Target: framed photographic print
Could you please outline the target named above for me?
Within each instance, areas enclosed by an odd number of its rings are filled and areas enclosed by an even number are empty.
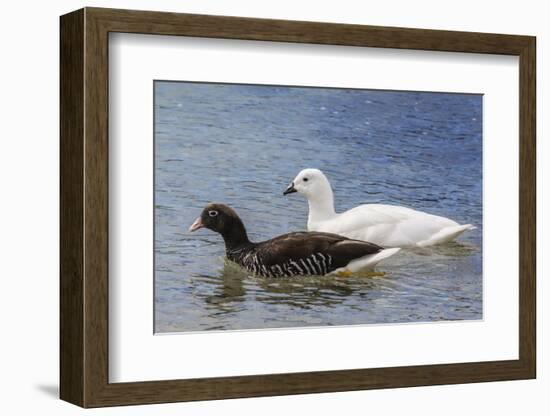
[[[536,371],[535,292],[535,37],[90,8],[61,16],[61,398],[84,407],[92,407],[535,378]]]

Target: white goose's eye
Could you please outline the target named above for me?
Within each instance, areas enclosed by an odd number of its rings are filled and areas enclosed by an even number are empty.
[[[218,215],[218,211],[212,210],[208,212],[208,215],[211,217],[216,217]]]
[[[307,182],[308,180],[307,176],[306,178],[305,176],[303,179],[304,182]]]

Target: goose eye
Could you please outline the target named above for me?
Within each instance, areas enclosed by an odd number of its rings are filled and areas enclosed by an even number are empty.
[[[302,179],[304,180],[302,181],[307,182],[308,180],[308,178],[306,177]]]
[[[218,211],[212,210],[208,212],[208,215],[211,217],[216,217],[218,215]]]

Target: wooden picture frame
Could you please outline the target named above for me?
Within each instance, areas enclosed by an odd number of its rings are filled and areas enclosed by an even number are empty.
[[[91,407],[344,391],[536,378],[535,275],[536,256],[535,81],[535,37],[524,36],[336,24],[92,8],[86,8],[62,16],[60,21],[61,39],[60,61],[61,71],[60,109],[61,161],[60,322],[60,395],[62,399],[83,407]],[[520,84],[520,176],[519,329],[519,359],[515,360],[348,370],[124,383],[109,383],[108,374],[108,118],[108,36],[110,32],[287,42],[509,55],[519,56]]]

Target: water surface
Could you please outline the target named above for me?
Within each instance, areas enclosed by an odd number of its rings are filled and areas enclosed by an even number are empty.
[[[155,332],[170,332],[245,329],[482,319],[482,97],[478,95],[195,83],[156,81],[155,86]],[[251,276],[235,265],[225,261],[222,237],[206,229],[191,233],[186,230],[208,202],[223,202],[233,207],[243,219],[253,242],[306,228],[308,202],[298,193],[283,197],[282,192],[301,168],[315,167],[324,171],[333,185],[337,212],[365,203],[382,203],[403,205],[476,225],[478,229],[465,233],[455,242],[431,248],[404,250],[379,265],[384,277],[312,277],[288,279],[265,279]]]

